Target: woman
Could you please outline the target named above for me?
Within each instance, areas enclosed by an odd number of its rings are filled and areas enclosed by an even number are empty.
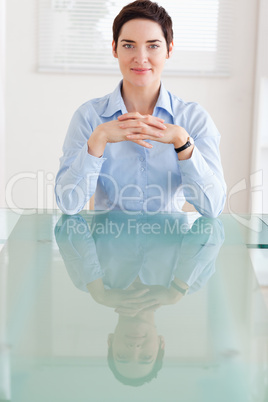
[[[57,204],[64,213],[73,214],[81,211],[91,196],[95,193],[95,210],[117,209],[133,213],[142,211],[151,213],[180,211],[186,199],[204,216],[215,217],[221,213],[225,200],[225,184],[220,160],[219,147],[220,136],[211,118],[198,104],[184,101],[168,92],[161,82],[161,75],[166,59],[172,56],[173,46],[172,20],[164,9],[151,1],[142,1],[138,0],[125,6],[114,20],[112,49],[114,57],[118,60],[123,79],[113,93],[100,98],[91,100],[82,105],[73,116],[65,141],[55,189]]]

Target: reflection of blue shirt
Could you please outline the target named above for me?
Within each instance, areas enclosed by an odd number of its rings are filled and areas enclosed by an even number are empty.
[[[73,282],[79,289],[87,291],[87,284],[101,278],[105,287],[109,289],[117,288],[124,289],[128,288],[138,275],[144,285],[160,285],[168,288],[175,277],[188,284],[190,293],[199,290],[207,281],[215,271],[215,262],[224,239],[223,225],[219,219],[209,219],[201,217],[189,228],[185,220],[185,216],[180,214],[162,214],[151,216],[141,214],[134,218],[120,213],[116,214],[85,215],[85,220],[80,214],[73,217],[62,216],[55,227],[56,239],[67,270]]]
[[[121,94],[121,83],[113,93],[98,99],[91,100],[82,105],[76,112],[71,121],[63,147],[63,155],[60,161],[60,168],[56,178],[56,196],[57,204],[64,213],[73,214],[81,211],[91,196],[95,193],[95,210],[118,209],[136,211],[162,211],[171,212],[180,211],[186,199],[204,216],[213,217],[218,216],[222,211],[225,200],[225,184],[220,159],[219,149],[220,135],[208,113],[196,103],[186,102],[168,92],[162,84],[159,97],[155,107],[153,115],[163,119],[168,123],[184,127],[195,141],[195,145],[191,159],[179,161],[173,145],[150,141],[153,145],[153,149],[147,149],[135,143],[128,141],[107,144],[103,155],[100,159],[87,153],[87,141],[94,129],[100,124],[117,119],[119,115],[127,113]]]

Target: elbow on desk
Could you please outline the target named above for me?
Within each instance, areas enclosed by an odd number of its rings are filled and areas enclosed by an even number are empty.
[[[209,218],[216,218],[220,216],[220,215],[223,211],[226,199],[226,195],[225,193],[220,197],[218,197],[218,199],[213,201],[209,200],[206,202],[203,209],[201,205],[201,207],[197,208],[198,212],[203,216]]]
[[[78,198],[72,196],[72,193],[66,191],[65,194],[57,191],[57,185],[55,188],[55,194],[56,202],[59,208],[64,214],[69,215],[74,215],[78,213],[83,209],[84,205],[82,203],[82,207],[81,205]]]
[[[74,208],[70,206],[64,205],[63,203],[56,199],[57,204],[59,208],[63,213],[63,214],[70,215],[74,215],[80,212],[83,208],[77,208],[79,207]]]

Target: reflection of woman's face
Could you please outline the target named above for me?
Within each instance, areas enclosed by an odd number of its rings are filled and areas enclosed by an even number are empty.
[[[115,50],[115,44],[113,41],[113,53],[115,57],[119,59],[119,65],[125,82],[135,86],[149,86],[155,82],[159,83],[161,78],[161,74],[168,56],[166,41],[160,25],[153,21],[146,19],[135,19],[127,22],[123,25],[118,39],[117,50]]]
[[[152,371],[158,352],[161,339],[157,334],[156,329],[153,325],[145,322],[138,318],[124,318],[119,321],[114,334],[110,336],[109,341],[112,348],[115,366],[119,373],[129,378],[137,378],[145,376]]]

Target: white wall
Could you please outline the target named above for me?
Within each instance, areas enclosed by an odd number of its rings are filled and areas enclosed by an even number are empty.
[[[5,31],[6,24],[5,23],[5,0],[0,0],[0,206],[4,204],[4,199],[5,199],[4,195],[5,173],[5,46],[6,42]]]
[[[256,183],[256,195],[252,204],[251,207],[252,212],[258,213],[262,212],[268,214],[268,131],[268,117],[267,113],[268,107],[268,40],[268,4],[266,0],[260,0],[259,14],[258,33],[256,64],[255,90],[254,124],[253,129],[254,135],[252,139],[252,148],[253,152],[252,165],[252,171],[262,172]]]
[[[37,54],[37,0],[30,0],[23,2],[17,0],[9,0],[7,6],[7,94],[6,98],[7,116],[7,182],[11,185],[10,179],[21,172],[31,172],[32,178],[17,181],[13,189],[13,200],[18,207],[35,207],[37,203],[37,182],[33,179],[39,170],[39,180],[42,188],[42,179],[45,186],[42,197],[39,195],[39,206],[41,206],[43,197],[51,200],[44,206],[52,207],[53,178],[56,174],[62,145],[71,116],[79,105],[90,98],[101,96],[112,91],[119,81],[120,76],[41,74],[36,72]],[[250,147],[251,143],[255,58],[255,48],[257,24],[258,4],[257,0],[238,0],[233,3],[234,15],[232,69],[230,78],[217,78],[165,77],[164,82],[167,88],[180,97],[201,103],[211,114],[222,135],[221,151],[226,180],[229,190],[242,179],[248,179],[250,171]],[[247,190],[231,196],[231,209],[237,212],[247,212],[249,208]]]

